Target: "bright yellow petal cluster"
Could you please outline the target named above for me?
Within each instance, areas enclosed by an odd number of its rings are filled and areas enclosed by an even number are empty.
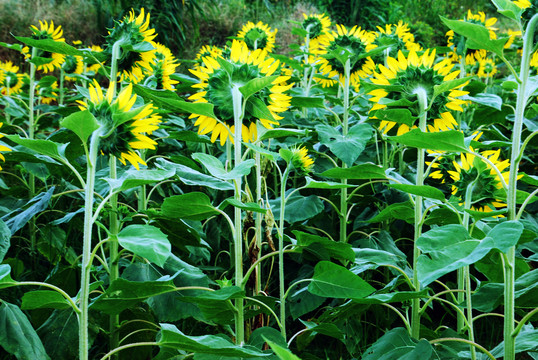
[[[24,74],[18,73],[19,67],[14,65],[10,60],[5,62],[0,62],[0,94],[5,95],[14,95],[20,93],[24,82],[23,80],[25,76]]]
[[[39,28],[34,25],[30,25],[33,32],[33,37],[40,39],[49,39],[53,40],[57,42],[65,42],[65,39],[61,36],[63,36],[63,31],[60,25],[55,28],[53,20],[50,24],[46,21],[39,21],[40,26]],[[56,53],[52,53],[50,56],[50,62],[43,64],[38,65],[37,70],[41,71],[41,70],[45,73],[51,72],[55,69],[60,68],[65,59],[65,55]],[[29,54],[29,50],[26,46],[22,51],[25,53]]]
[[[238,33],[236,37],[241,41],[243,41],[247,46],[249,50],[255,50],[259,49],[267,51],[269,53],[273,51],[275,42],[275,37],[278,29],[271,30],[271,29],[268,25],[263,23],[260,21],[255,24],[249,21],[242,28]],[[251,40],[249,32],[258,32],[261,36],[259,39]]]
[[[520,8],[523,9],[525,9],[531,6],[533,4],[528,0],[517,0],[512,2]]]
[[[11,151],[11,149],[1,144],[0,145],[0,151]],[[5,162],[5,158],[1,152],[0,153],[0,159]],[[0,137],[1,139],[4,135],[0,133]],[[0,128],[2,127],[3,123],[0,123]],[[2,168],[0,165],[0,170],[2,170]]]

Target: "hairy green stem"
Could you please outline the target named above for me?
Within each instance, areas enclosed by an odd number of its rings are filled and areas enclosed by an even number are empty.
[[[344,108],[342,124],[342,133],[345,138],[348,134],[349,106],[350,78],[350,59],[348,58],[345,63],[344,70]],[[347,200],[348,202],[347,195],[347,187],[344,186],[341,190],[340,199],[340,243],[347,243]],[[347,186],[347,179],[342,179],[342,184]],[[347,168],[347,164],[343,161],[342,168]]]
[[[117,209],[118,196],[116,192],[110,199],[109,228],[111,242],[109,244],[109,279],[110,283],[119,278],[119,260],[118,256],[119,246],[117,235],[119,231],[119,225]],[[119,314],[110,314],[109,325],[110,336],[109,343],[109,349],[112,350],[119,346],[119,332],[117,331],[119,327]],[[115,156],[110,156],[109,164],[110,170],[110,179],[117,179],[117,162]]]
[[[91,245],[93,222],[93,196],[95,183],[96,163],[101,133],[98,129],[91,137],[87,165],[87,175],[85,193],[85,201],[83,241],[83,248],[81,270],[80,310],[79,323],[79,360],[88,360],[89,350],[88,320],[89,295],[91,266],[90,255],[92,250]]]
[[[286,300],[285,302],[286,293],[285,295],[284,270],[284,217],[286,201],[286,184],[291,168],[291,164],[289,164],[282,176],[280,190],[280,197],[281,201],[280,206],[280,214],[278,228],[278,238],[279,243],[278,250],[279,282],[280,315],[281,331],[284,339],[286,339],[286,326],[285,322],[286,314],[285,307]]]
[[[521,141],[522,127],[527,98],[526,93],[526,86],[529,75],[530,56],[533,48],[534,32],[538,18],[538,14],[535,14],[528,23],[524,36],[524,41],[522,58],[520,72],[520,82],[518,86],[516,108],[512,136],[511,162],[509,174],[507,200],[508,220],[515,220],[517,215],[516,208],[517,178],[519,166],[519,158],[521,146]],[[515,336],[513,336],[514,329],[515,311],[515,246],[508,249],[504,259],[504,283],[505,287],[504,294],[505,309],[504,326],[504,360],[515,360]]]
[[[414,237],[413,260],[413,283],[416,291],[420,291],[420,283],[418,279],[417,261],[420,254],[420,250],[417,246],[417,239],[421,236],[422,226],[423,201],[422,196],[416,196],[415,201],[414,224]],[[428,101],[427,92],[422,88],[417,88],[414,91],[417,96],[421,112],[419,122],[419,127],[421,131],[425,132],[426,128]],[[411,336],[417,339],[420,337],[420,299],[412,299],[412,306],[411,329]],[[425,149],[417,149],[416,182],[416,186],[422,186],[424,181],[424,167]]]
[[[30,63],[29,96],[29,122],[28,135],[29,139],[35,139],[35,120],[34,115],[35,91],[36,83],[35,81],[36,67],[34,63]],[[30,252],[33,258],[36,248],[36,228],[35,219],[32,217],[29,222],[30,240]],[[29,198],[32,199],[35,195],[35,176],[33,173],[29,173],[29,179],[28,183],[29,187]],[[33,47],[32,50],[31,59],[34,59],[37,55],[37,48]]]
[[[238,86],[234,85],[232,90],[234,121],[235,134],[234,135],[234,161],[235,167],[240,166],[242,159],[241,141],[242,139],[242,105],[243,101],[241,93]],[[243,279],[243,257],[242,234],[242,230],[241,209],[235,206],[234,211],[234,249],[235,271],[235,282],[236,286],[241,286]],[[235,318],[236,343],[241,345],[245,342],[244,319],[244,303],[242,298],[235,299],[235,306],[237,310]],[[234,198],[241,202],[241,177],[234,180],[235,189]]]
[[[474,343],[474,334],[472,310],[471,290],[470,269],[468,265],[458,270],[458,281],[463,280],[458,286],[459,289],[465,289],[464,293],[466,302],[466,310],[468,330],[468,337],[469,341]],[[464,202],[464,210],[471,210],[473,192],[477,178],[470,184],[468,186],[466,190]],[[469,229],[469,225],[470,215],[468,211],[465,211],[463,215],[463,225],[467,231]],[[470,345],[471,356],[472,360],[476,360],[476,348]],[[461,316],[458,312],[458,325]],[[459,295],[463,293],[458,293],[458,299],[460,302]],[[461,330],[458,326],[458,331]]]
[[[255,242],[256,262],[260,259],[262,255],[261,251],[262,249],[262,213],[256,211],[255,226]],[[256,202],[261,208],[262,204],[262,186],[261,163],[261,154],[257,151],[255,152],[256,174]],[[262,281],[261,274],[261,262],[256,266],[255,275],[255,294],[258,295],[261,291],[261,285]]]

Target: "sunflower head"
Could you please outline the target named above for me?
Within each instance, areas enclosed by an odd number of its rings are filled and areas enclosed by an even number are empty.
[[[457,61],[460,57],[465,56],[465,57],[470,56],[476,58],[478,50],[466,48],[466,39],[462,36],[458,34],[455,34],[453,30],[449,30],[446,34],[447,40],[447,47],[451,47],[453,60]],[[474,24],[482,25],[489,30],[490,39],[498,39],[495,30],[498,30],[492,26],[497,22],[497,18],[492,17],[487,20],[484,12],[480,12],[473,14],[469,9],[466,15],[462,21]]]
[[[203,134],[212,133],[210,141],[214,142],[219,138],[222,146],[230,136],[232,142],[235,129],[234,120],[232,88],[242,86],[254,79],[275,75],[279,75],[270,85],[259,91],[248,99],[243,119],[242,132],[242,140],[246,142],[257,140],[257,119],[266,128],[272,128],[282,117],[278,115],[290,106],[291,97],[284,93],[294,85],[285,83],[290,77],[280,75],[280,65],[279,61],[266,56],[266,52],[259,49],[250,52],[246,43],[234,40],[231,46],[228,60],[220,57],[219,61],[212,57],[207,56],[203,58],[203,66],[199,70],[191,69],[192,73],[200,79],[200,83],[192,86],[201,90],[188,98],[196,102],[213,103],[215,118],[198,114],[192,114],[190,118],[197,118],[194,126],[199,126],[198,133]],[[255,110],[261,104],[266,106],[272,118],[263,117]],[[228,63],[225,68],[220,65],[223,60]]]
[[[111,57],[113,47],[116,42],[120,42],[124,47],[118,60],[118,68],[122,79],[126,78],[132,82],[136,82],[140,81],[140,74],[145,70],[150,70],[150,63],[151,57],[147,53],[155,48],[155,42],[152,41],[157,35],[154,29],[149,28],[150,14],[145,14],[144,8],[141,8],[139,15],[136,17],[133,9],[120,21],[116,22],[115,26],[109,32],[105,39],[106,43],[105,52]],[[129,51],[125,50],[128,45]]]
[[[82,56],[66,55],[65,60],[61,67],[65,74],[67,74],[64,78],[68,81],[76,81],[77,78],[73,76],[68,76],[71,75],[77,74],[79,75],[83,73],[84,65]]]
[[[58,89],[58,85],[57,81],[49,82],[42,79],[39,84],[36,85],[36,93],[40,98],[41,103],[46,104],[50,104],[58,99],[58,93],[56,92]]]
[[[492,78],[497,72],[497,67],[494,60],[490,58],[485,58],[478,61],[479,65],[477,73],[477,76],[483,78],[487,78],[485,79]]]
[[[407,24],[400,20],[397,24],[387,24],[385,27],[377,26],[378,31],[373,33],[374,38],[373,43],[378,46],[388,46],[388,55],[395,57],[399,50],[408,50],[421,51],[422,47],[417,43],[415,41],[414,35],[411,33]],[[382,63],[384,58],[383,54],[380,54],[374,58],[374,62],[378,63]]]
[[[141,53],[142,59],[150,65],[150,69],[144,70],[142,76],[142,70],[138,70],[139,72],[136,78],[145,78],[144,82],[152,84],[154,88],[170,90],[174,90],[173,86],[179,82],[170,78],[171,75],[175,73],[175,69],[179,64],[169,49],[165,46],[159,43],[155,43],[155,49],[144,53]]]
[[[46,21],[39,21],[40,26],[31,25],[31,29],[32,33],[31,38],[38,40],[43,40],[47,39],[56,41],[57,42],[65,42],[61,26],[55,27],[52,20],[50,24]],[[39,59],[39,65],[37,65],[37,70],[47,73],[52,71],[60,67],[64,61],[65,55],[56,53],[52,53],[38,49],[36,49],[36,55]],[[23,47],[22,52],[27,60],[30,56],[30,49],[27,47]]]
[[[194,68],[198,70],[204,65],[203,63],[203,59],[208,56],[211,57],[215,58],[223,56],[223,50],[215,46],[209,45],[203,45],[197,53],[194,60],[195,60]]]
[[[308,150],[304,147],[300,148],[299,147],[292,149],[292,153],[290,163],[299,176],[305,176],[311,172],[314,164],[314,160],[308,154]]]
[[[253,51],[259,49],[264,50],[267,52],[272,52],[275,42],[275,36],[277,32],[277,29],[273,30],[266,24],[261,22],[261,21],[255,24],[252,22],[247,22],[238,33],[237,36],[238,40],[243,41],[246,45],[249,50]]]
[[[4,63],[0,61],[0,94],[5,95],[12,95],[20,93],[24,82],[24,74],[18,73],[19,69],[18,67],[13,65],[11,61],[7,61]]]
[[[331,21],[327,15],[323,14],[312,14],[308,15],[304,12],[303,15],[304,19],[301,25],[303,29],[307,31],[310,39],[313,40],[327,33],[328,33],[329,29],[331,25]]]
[[[420,56],[414,51],[410,51],[407,58],[399,50],[397,58],[387,57],[387,68],[383,65],[378,66],[379,72],[375,72],[371,80],[375,84],[379,85],[379,88],[370,92],[370,101],[374,102],[371,112],[391,106],[391,102],[395,102],[397,108],[404,106],[416,117],[421,113],[417,99],[417,90],[421,89],[426,92],[429,104],[427,131],[443,131],[455,128],[457,123],[449,110],[463,111],[462,105],[466,102],[457,98],[467,94],[467,92],[458,89],[466,84],[459,85],[444,93],[440,94],[434,98],[434,87],[456,78],[460,70],[452,71],[453,65],[448,58],[435,63],[435,50],[427,50]],[[396,122],[383,120],[380,124],[380,129],[387,134],[396,124]],[[405,124],[401,124],[398,129],[398,135],[408,132],[411,128]]]
[[[314,52],[318,57],[318,62],[320,65],[320,72],[329,78],[321,81],[322,86],[332,86],[336,82],[335,77],[343,84],[345,75],[344,64],[334,55],[348,55],[351,67],[350,76],[350,83],[357,86],[361,78],[365,78],[373,72],[375,65],[371,57],[363,57],[363,55],[377,47],[373,42],[372,35],[359,27],[355,26],[349,29],[342,25],[336,25],[338,31],[331,31],[325,36],[321,37],[317,43],[317,48]]]
[[[467,200],[471,202],[471,210],[486,212],[490,212],[507,206],[505,203],[498,199],[499,192],[502,188],[502,182],[500,177],[490,164],[481,158],[471,153],[466,154],[462,153],[459,160],[453,160],[453,170],[447,171],[452,181],[452,195],[456,196],[462,204]],[[486,158],[497,167],[506,183],[508,183],[509,170],[509,161],[500,159],[500,150],[488,150],[482,152],[480,155]],[[466,199],[465,198],[467,190],[471,186],[471,199]]]
[[[97,120],[103,130],[100,151],[106,155],[115,155],[124,165],[128,160],[135,168],[139,169],[139,164],[145,164],[136,151],[140,149],[155,149],[156,142],[147,136],[159,128],[160,116],[155,113],[155,109],[152,104],[136,106],[137,96],[132,93],[132,84],[127,85],[113,100],[112,96],[113,92],[110,88],[105,94],[95,79],[88,89],[86,101],[79,101],[80,110],[89,110]]]

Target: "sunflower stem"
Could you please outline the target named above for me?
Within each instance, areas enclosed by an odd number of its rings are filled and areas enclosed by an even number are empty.
[[[36,65],[30,62],[30,66],[29,95],[29,124],[28,135],[29,139],[35,139],[35,123],[34,114],[35,92],[36,82],[35,84]],[[36,218],[32,217],[29,222],[30,240],[30,253],[32,257],[35,252],[36,246],[36,230],[35,219]],[[29,188],[29,198],[32,199],[35,195],[35,176],[33,173],[29,173],[29,180],[28,184]],[[32,50],[31,59],[34,59],[37,55],[37,48],[33,47]]]
[[[90,142],[89,153],[87,156],[87,175],[85,193],[84,218],[83,247],[81,270],[80,310],[79,321],[79,360],[88,360],[89,345],[88,328],[88,315],[91,265],[90,258],[91,250],[91,244],[93,221],[93,197],[95,181],[96,165],[97,156],[101,134],[99,130],[93,132]]]
[[[113,45],[112,50],[111,60],[110,81],[110,86],[109,91],[112,91],[112,95],[111,98],[114,98],[116,93],[117,78],[118,68],[117,64],[119,57],[121,49],[119,40],[118,42],[117,40]]]
[[[242,116],[243,112],[242,103],[243,103],[242,94],[237,85],[233,85],[232,92],[234,120],[234,162],[235,167],[240,166],[242,159],[241,143],[242,135]],[[241,286],[243,279],[243,264],[242,259],[243,255],[242,240],[242,232],[241,209],[235,206],[234,211],[234,249],[235,271],[235,282],[236,286]],[[242,297],[235,300],[236,313],[235,320],[236,343],[241,345],[245,342],[244,321],[244,305]],[[235,189],[234,198],[239,201],[241,200],[241,177],[234,180]]]
[[[466,311],[467,316],[468,336],[469,341],[474,343],[474,334],[472,310],[471,289],[470,268],[468,265],[458,270],[458,289],[464,289],[467,310]],[[472,196],[478,177],[467,188],[465,193],[464,206],[464,210],[470,210],[472,203]],[[467,231],[469,229],[469,225],[470,215],[468,211],[465,211],[463,215],[463,225]],[[472,360],[476,360],[476,348],[470,345],[471,356]],[[462,300],[459,299],[459,295],[464,293],[458,292],[458,301],[460,304]],[[459,283],[460,279],[460,272],[463,280],[461,284]],[[460,320],[461,314],[458,312],[458,321]],[[465,319],[461,319],[463,323]],[[459,331],[461,328],[457,327]]]
[[[114,194],[110,199],[110,203],[111,209],[109,215],[109,231],[110,235],[109,252],[109,270],[110,268],[109,279],[110,283],[119,278],[119,258],[118,260],[119,245],[117,235],[119,231],[119,225],[117,207],[118,195]],[[119,346],[119,335],[118,331],[119,325],[119,314],[114,314],[110,316],[109,323],[110,339],[109,350],[113,350]],[[117,164],[116,157],[112,155],[109,160],[110,174],[111,179],[117,179]],[[114,358],[118,357],[114,354]]]
[[[64,89],[65,73],[63,67],[61,67],[60,70],[60,77],[59,96],[59,106],[63,106],[64,102]]]
[[[279,284],[280,312],[281,333],[284,339],[286,339],[286,327],[285,323],[286,313],[285,309],[286,305],[286,296],[284,280],[284,232],[284,217],[286,201],[286,185],[291,169],[292,165],[289,163],[282,177],[280,187],[280,212],[278,228],[279,248],[278,246]]]
[[[414,224],[414,237],[413,260],[413,282],[415,291],[420,291],[420,283],[418,278],[417,262],[421,252],[417,246],[417,239],[421,236],[422,226],[423,201],[422,196],[416,196],[415,201]],[[428,104],[428,96],[426,90],[419,87],[413,91],[417,96],[421,112],[419,120],[419,128],[422,132],[426,131],[427,114]],[[411,331],[411,336],[417,339],[420,337],[420,299],[412,299],[412,306]],[[424,167],[425,149],[417,149],[416,186],[422,186],[424,181]]]
[[[522,127],[527,99],[526,92],[526,86],[529,75],[530,58],[533,47],[534,33],[538,19],[538,14],[535,14],[529,22],[525,31],[523,49],[520,72],[520,83],[518,84],[516,108],[512,137],[511,162],[508,184],[509,184],[507,196],[508,220],[516,220],[517,213],[516,209],[517,177],[519,167],[521,144]],[[504,360],[515,360],[515,340],[514,331],[515,309],[515,300],[514,296],[515,288],[515,246],[511,246],[504,257],[504,283],[505,287],[504,294],[505,309],[504,318]]]
[[[350,59],[348,58],[344,65],[344,104],[342,124],[342,132],[344,138],[348,135],[349,103],[350,81]],[[347,243],[347,215],[348,211],[347,206],[347,187],[344,186],[341,190],[340,205],[340,243]],[[342,184],[347,186],[347,179],[342,179]],[[344,169],[348,167],[344,161],[341,168],[345,168]]]
[[[261,208],[262,204],[262,189],[261,160],[261,156],[259,152],[255,152],[256,172],[256,202]],[[253,250],[256,251],[256,261],[258,261],[262,255],[261,251],[262,245],[262,215],[260,212],[256,212],[255,227],[256,249]],[[256,266],[255,275],[255,294],[258,295],[261,291],[261,265],[260,263]]]

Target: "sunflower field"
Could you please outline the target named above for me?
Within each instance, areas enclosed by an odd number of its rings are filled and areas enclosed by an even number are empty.
[[[130,8],[114,21],[99,45],[65,37],[62,25],[46,18],[28,26],[28,36],[16,34],[0,43],[21,62],[0,58],[0,360],[172,359],[217,360],[235,359],[330,360],[538,359],[538,167],[536,153],[538,146],[538,0],[492,0],[493,15],[471,9],[462,10],[460,18],[438,17],[446,33],[443,47],[418,41],[407,22],[397,21],[368,28],[334,22],[327,13],[304,13],[292,24],[296,43],[278,54],[278,29],[262,21],[247,21],[221,46],[205,44],[192,59],[182,59],[162,42],[147,7]],[[164,35],[170,43],[173,31]]]

